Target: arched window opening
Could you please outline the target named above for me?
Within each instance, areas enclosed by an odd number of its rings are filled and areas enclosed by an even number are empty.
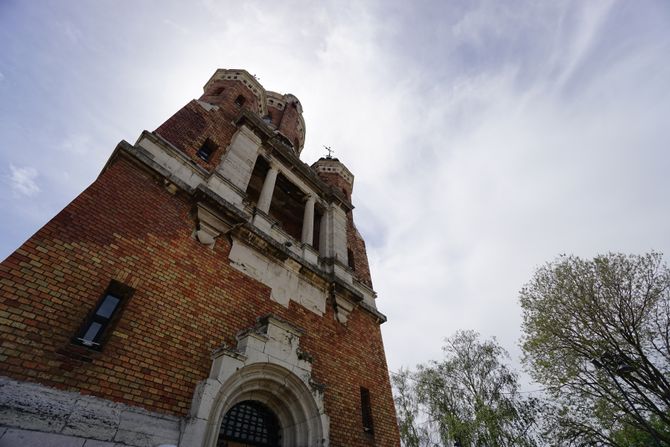
[[[244,96],[240,95],[236,98],[235,103],[236,105],[240,107],[241,107],[245,104],[246,100]]]
[[[280,426],[277,417],[269,408],[260,402],[248,400],[238,403],[227,412],[223,419],[219,433],[217,447],[280,447]]]

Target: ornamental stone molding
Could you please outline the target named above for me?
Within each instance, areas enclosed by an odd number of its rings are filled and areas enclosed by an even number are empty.
[[[281,446],[286,447],[327,447],[329,443],[329,418],[326,414],[323,401],[324,386],[316,383],[311,378],[312,360],[309,354],[300,351],[299,342],[302,331],[275,316],[269,315],[259,319],[257,325],[238,334],[237,349],[223,346],[213,352],[209,378],[199,383],[195,390],[191,408],[179,443],[181,447],[193,446],[212,447],[216,446],[221,423],[227,411],[240,402],[250,400],[262,403],[275,413],[281,426]]]

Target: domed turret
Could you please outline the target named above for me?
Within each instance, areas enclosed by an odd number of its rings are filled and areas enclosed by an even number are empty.
[[[302,152],[305,139],[305,126],[300,102],[293,94],[281,94],[270,91],[266,91],[256,78],[245,70],[233,69],[219,69],[205,85],[200,101],[219,107],[227,117],[232,119],[239,114],[240,109],[244,108],[255,113],[273,129],[281,138],[285,142],[295,149],[297,156]]]
[[[312,167],[323,181],[337,189],[343,193],[347,199],[351,201],[351,195],[353,190],[354,176],[348,168],[337,159],[338,158],[328,157],[323,157],[313,164]]]

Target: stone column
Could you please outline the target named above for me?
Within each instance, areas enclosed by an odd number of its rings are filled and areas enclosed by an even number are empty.
[[[272,197],[278,172],[278,170],[275,165],[271,165],[269,170],[265,178],[260,195],[257,206],[257,208],[266,213],[269,213]]]
[[[313,244],[314,215],[315,197],[310,194],[307,199],[305,206],[303,219],[302,232],[302,243]]]

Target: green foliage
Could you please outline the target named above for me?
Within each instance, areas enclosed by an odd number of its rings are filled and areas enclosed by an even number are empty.
[[[401,369],[398,373],[391,376],[394,389],[394,398],[398,420],[398,424],[401,438],[405,447],[419,447],[432,445],[430,442],[430,434],[426,423],[421,422],[422,415],[419,402],[416,398],[415,390],[413,384],[413,375],[409,370]]]
[[[624,423],[622,428],[611,435],[616,444],[629,447],[645,447],[657,445],[654,437],[649,432],[638,429],[629,423]],[[655,429],[666,434],[670,434],[669,430],[670,428],[658,418],[652,416],[650,423]]]
[[[508,356],[505,350],[494,340],[480,341],[478,332],[462,330],[446,340],[444,348],[445,357],[443,361],[420,365],[415,373],[404,370],[393,376],[396,404],[403,444],[408,447],[432,446],[437,445],[451,446],[457,441],[464,447],[484,446],[488,447],[523,446],[531,447],[537,445],[533,430],[538,407],[537,400],[520,395],[517,375],[503,362]]]
[[[572,256],[564,256],[538,269],[531,281],[519,294],[523,313],[523,339],[524,361],[534,379],[547,387],[552,404],[546,408],[546,416],[550,421],[547,432],[554,445],[608,445],[613,446],[670,445],[668,430],[670,426],[670,272],[663,263],[661,254],[653,253],[642,256],[607,255],[585,260]]]

